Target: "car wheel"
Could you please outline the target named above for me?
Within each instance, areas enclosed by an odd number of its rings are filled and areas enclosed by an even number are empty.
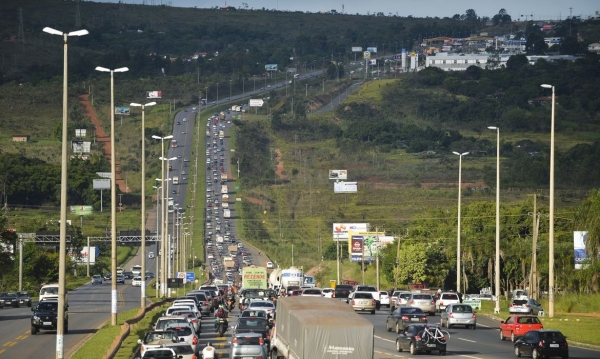
[[[396,344],[396,348],[397,352],[402,352],[403,350],[399,341],[397,339]]]
[[[532,354],[532,359],[538,359],[542,358],[542,357],[539,352],[538,349],[533,349]]]
[[[446,351],[445,350],[441,350],[439,354],[441,355],[439,356],[445,356],[446,355]]]
[[[476,329],[476,324],[472,325],[471,329],[474,330]]]
[[[31,333],[32,335],[36,335],[38,330],[37,329],[35,326],[31,326]]]
[[[505,339],[505,337],[503,335],[501,329],[500,332],[500,338],[503,342]]]
[[[515,346],[514,351],[515,357],[521,357],[521,353],[519,347],[517,346]]]
[[[397,335],[398,334],[400,333],[400,328],[398,323],[396,323],[395,331]]]
[[[67,334],[68,334],[68,322],[65,322],[64,327],[64,333]]]
[[[410,354],[412,355],[416,355],[417,353],[417,351],[416,346],[414,342],[411,342],[410,347]]]
[[[514,343],[517,339],[517,338],[514,334],[514,332],[511,332],[511,342]]]
[[[388,332],[391,332],[392,331],[392,327],[390,326],[388,321],[386,321],[386,328]]]

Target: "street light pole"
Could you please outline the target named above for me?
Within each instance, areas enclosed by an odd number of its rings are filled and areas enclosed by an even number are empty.
[[[160,273],[161,295],[163,298],[166,292],[165,287],[166,286],[165,267],[164,255],[166,238],[165,235],[167,229],[164,227],[164,223],[168,221],[162,222],[163,226],[161,234],[160,259],[160,265],[161,271]],[[165,166],[164,161],[161,161],[161,173],[162,179],[156,179],[162,182],[162,194],[161,198],[162,202],[162,210],[163,216],[161,220],[166,217],[167,205],[165,202],[167,196],[166,187],[164,182],[166,177],[165,170]],[[152,138],[154,139],[161,140],[161,149],[162,153],[161,160],[164,157],[164,140],[173,138],[172,135],[161,137],[153,134]]]
[[[112,274],[111,285],[111,323],[113,326],[117,325],[117,257],[117,252],[116,248],[117,244],[116,213],[116,164],[114,118],[115,111],[114,102],[114,72],[124,72],[129,71],[127,67],[118,68],[113,70],[98,66],[94,69],[101,72],[109,72],[111,81],[111,105],[110,109],[111,115],[111,263],[111,270]]]
[[[551,145],[550,168],[550,175],[549,218],[549,307],[549,317],[554,318],[554,173],[555,151],[554,147],[555,139],[554,129],[555,127],[555,86],[542,83],[541,87],[546,88],[552,88],[551,128]]]
[[[496,299],[494,312],[499,314],[500,310],[500,131],[499,127],[493,126],[489,126],[487,129],[496,130],[497,134],[497,159],[496,168],[497,172],[496,181],[496,239],[495,266],[495,291]]]
[[[68,132],[68,122],[67,124],[68,101],[68,36],[81,36],[89,34],[87,30],[80,30],[67,33],[49,27],[45,27],[42,31],[54,35],[58,35],[63,37],[63,104],[61,160],[61,194],[59,252],[59,283],[57,324],[56,347],[56,358],[60,359],[64,358],[64,315],[66,308],[65,294],[66,290],[66,250],[67,196],[67,167],[68,163],[67,159],[68,146],[67,148]]]
[[[156,198],[157,202],[156,207],[157,211],[156,216],[156,236],[157,240],[156,244],[158,245],[160,242],[158,241],[159,235],[159,223],[162,223],[161,218],[159,214],[159,201],[159,194],[161,189],[162,191],[162,186],[153,186],[154,189],[156,189]],[[156,298],[160,297],[159,296],[159,288],[158,281],[160,280],[159,271],[159,263],[158,250],[154,258],[155,262],[155,276],[158,280],[156,282]]]
[[[141,259],[141,308],[144,308],[146,304],[146,284],[145,280],[146,272],[146,249],[145,210],[146,206],[145,201],[145,107],[156,105],[156,102],[151,102],[146,104],[130,103],[130,106],[137,107],[141,107],[142,111],[141,138],[141,178],[141,237],[141,250],[142,254]]]
[[[219,83],[216,83],[217,87],[217,94],[216,103],[218,106],[219,101],[218,88]]]
[[[232,91],[232,81],[230,78],[229,82],[230,84],[229,88],[230,86],[230,94],[229,99],[231,99]]]
[[[459,156],[459,171],[458,194],[458,210],[457,241],[457,289],[457,293],[461,293],[461,252],[460,254],[461,246],[461,194],[462,172],[462,157],[467,155],[470,153],[468,152],[461,153],[455,152],[452,153]]]

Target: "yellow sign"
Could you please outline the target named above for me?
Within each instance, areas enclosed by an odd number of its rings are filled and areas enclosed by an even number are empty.
[[[335,289],[337,282],[336,280],[330,280],[330,288]]]
[[[371,57],[371,52],[369,51],[364,51],[363,54],[363,59],[370,59]]]

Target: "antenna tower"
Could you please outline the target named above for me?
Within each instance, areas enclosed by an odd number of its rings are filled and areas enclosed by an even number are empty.
[[[19,24],[17,40],[22,42],[24,44],[25,41],[24,36],[23,17],[22,13],[22,9],[20,6],[19,11]]]

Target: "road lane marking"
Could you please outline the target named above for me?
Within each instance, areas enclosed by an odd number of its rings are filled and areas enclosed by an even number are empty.
[[[387,355],[385,356],[400,358],[406,358],[405,356],[391,353],[380,351],[375,350],[374,352],[378,354]]]
[[[22,340],[27,338],[27,335],[21,335],[15,338],[17,340]]]
[[[459,355],[459,356],[467,358],[476,359],[485,359],[481,357],[480,357],[465,355]]]
[[[392,340],[385,338],[375,335],[374,337],[383,341],[392,342],[390,343],[395,343],[395,340]]]
[[[458,338],[456,339],[465,341],[475,343],[478,341],[476,341],[462,338]]]
[[[2,346],[7,347],[11,347],[15,345],[16,344],[18,343],[16,342],[7,342]]]
[[[4,353],[6,349],[0,349],[0,355]]]

